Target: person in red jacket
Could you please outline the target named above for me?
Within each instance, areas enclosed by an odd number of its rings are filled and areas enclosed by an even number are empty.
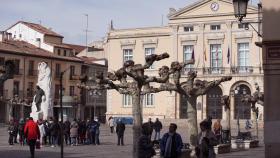
[[[25,135],[27,139],[28,144],[30,148],[31,158],[34,158],[34,154],[35,150],[36,140],[40,138],[40,133],[38,125],[34,122],[32,117],[31,116],[25,126],[24,131]]]

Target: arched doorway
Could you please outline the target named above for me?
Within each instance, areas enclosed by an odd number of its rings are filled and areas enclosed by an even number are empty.
[[[223,109],[221,103],[221,98],[223,94],[221,88],[219,87],[214,87],[216,88],[212,88],[207,94],[207,116],[210,116],[214,119],[222,119],[222,113]]]
[[[234,119],[251,119],[251,108],[250,103],[245,103],[241,101],[243,96],[247,94],[251,94],[250,88],[246,85],[245,84],[241,84],[235,88],[234,93]]]

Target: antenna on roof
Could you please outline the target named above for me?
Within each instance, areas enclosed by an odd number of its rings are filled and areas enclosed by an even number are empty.
[[[88,30],[89,32],[88,27],[88,14],[85,14],[86,18],[86,30],[85,28],[86,36],[86,55],[87,57],[88,49],[88,38],[87,40],[88,36]]]
[[[114,30],[113,20],[110,21],[109,30],[111,30],[109,31]]]

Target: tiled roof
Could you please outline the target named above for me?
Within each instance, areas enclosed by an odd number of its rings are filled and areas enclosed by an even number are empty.
[[[87,47],[85,46],[72,44],[64,44],[70,47],[75,50],[76,53],[80,53],[82,51]]]
[[[39,24],[32,23],[23,21],[18,21],[18,22],[7,29],[7,30],[16,25],[19,23],[25,24],[27,26],[43,34],[49,35],[52,36],[62,37],[63,39],[63,36],[43,26]]]
[[[33,45],[23,41],[11,40],[6,41],[0,42],[0,51],[6,52],[15,53],[22,55],[26,55],[30,56],[39,57],[45,58],[71,61],[76,62],[83,62],[82,60],[75,56],[76,57],[59,56],[53,53],[37,47]]]

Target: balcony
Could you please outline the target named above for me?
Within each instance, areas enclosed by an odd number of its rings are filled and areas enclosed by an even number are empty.
[[[203,73],[204,74],[225,74],[225,67],[205,67]]]
[[[37,76],[38,74],[38,70],[30,70],[32,69],[28,70],[28,71],[27,75],[31,77]]]

